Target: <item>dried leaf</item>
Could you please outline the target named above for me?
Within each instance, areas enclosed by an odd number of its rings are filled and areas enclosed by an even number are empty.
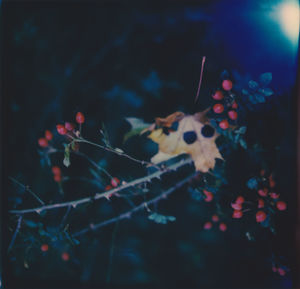
[[[192,159],[193,159],[196,170],[203,172],[208,172],[209,169],[213,169],[215,165],[215,159],[218,158],[223,159],[216,145],[215,140],[219,135],[211,125],[206,117],[207,109],[206,111],[192,115],[185,115],[181,112],[176,112],[165,118],[156,118],[157,128],[148,129],[152,132],[147,136],[159,145],[159,151],[151,160],[152,162],[157,163],[165,160],[175,155],[183,154],[185,153],[191,155]],[[178,123],[176,129],[174,129],[174,123]]]

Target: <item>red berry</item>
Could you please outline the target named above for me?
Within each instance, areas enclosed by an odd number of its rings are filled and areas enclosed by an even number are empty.
[[[44,252],[48,251],[49,247],[48,244],[43,244],[40,249],[42,249],[40,250]]]
[[[268,193],[268,189],[266,188],[262,189],[261,188],[258,192],[259,195],[263,197],[266,197]]]
[[[55,127],[57,128],[57,132],[61,135],[65,135],[67,132],[67,130],[64,125],[59,124]]]
[[[48,142],[46,138],[39,138],[38,140],[38,144],[42,147],[47,147],[48,146]]]
[[[77,111],[76,118],[76,122],[80,124],[84,123],[85,122],[85,118],[83,114],[84,113],[78,112]]]
[[[111,185],[107,185],[105,188],[105,191],[108,191],[112,189],[113,187]]]
[[[224,106],[222,104],[218,103],[214,105],[213,108],[214,112],[218,114],[222,113],[224,110]]]
[[[233,110],[234,109],[237,109],[238,108],[238,104],[234,101],[232,105]]]
[[[219,227],[220,231],[224,231],[223,232],[227,230],[227,225],[226,224],[222,222],[223,223],[220,223]]]
[[[62,260],[64,261],[68,261],[70,259],[70,255],[66,252],[63,252],[61,256]]]
[[[278,201],[276,204],[276,206],[278,210],[282,211],[286,210],[287,206],[285,202],[282,201]]]
[[[52,169],[52,173],[55,175],[60,175],[61,173],[61,169],[57,166],[53,166]]]
[[[260,175],[263,176],[265,175],[265,170],[262,169],[260,172]]]
[[[204,190],[203,191],[204,195],[205,193],[206,198],[204,200],[207,202],[211,202],[213,199],[213,194],[211,192]]]
[[[75,125],[74,124],[69,122],[65,122],[65,128],[69,131],[73,131],[75,129]]]
[[[243,212],[239,210],[234,210],[232,217],[233,218],[239,219],[240,218],[243,216]]]
[[[278,199],[280,195],[280,194],[273,192],[271,192],[270,195],[271,198],[274,199]]]
[[[208,230],[212,228],[212,223],[209,221],[205,223],[203,228],[206,230]]]
[[[238,204],[241,204],[245,202],[245,200],[243,196],[238,196],[236,200],[237,205]]]
[[[121,181],[117,178],[115,177],[111,179],[111,183],[112,187],[117,187],[120,182]]]
[[[54,176],[54,181],[57,182],[61,182],[62,178],[63,177],[59,174],[55,175]]]
[[[47,130],[45,132],[45,138],[49,141],[51,141],[53,137],[53,135],[51,131]]]
[[[256,222],[261,223],[259,222],[263,222],[266,218],[267,216],[265,212],[263,211],[258,211],[256,214]]]
[[[225,80],[222,82],[222,86],[225,91],[230,91],[232,89],[233,85],[231,80]]]
[[[232,120],[236,120],[238,116],[237,112],[234,110],[230,110],[228,113],[229,118]]]
[[[263,208],[264,206],[264,200],[262,199],[258,199],[258,208]]]
[[[229,127],[229,124],[227,120],[223,120],[219,123],[219,127],[225,130],[226,129]]]
[[[215,92],[216,93],[212,95],[213,99],[218,100],[222,100],[224,97],[223,93],[221,92],[223,91],[218,90]]]
[[[269,184],[270,188],[274,188],[276,184],[271,174],[269,177]]]
[[[280,276],[284,276],[286,273],[286,271],[282,268],[278,268],[277,271],[278,272]]]
[[[272,266],[272,270],[274,273],[277,272],[277,267],[276,266]]]
[[[235,203],[231,203],[231,207],[236,210],[241,210],[242,209],[242,205],[240,204]]]
[[[218,222],[219,220],[218,214],[217,216],[216,214],[212,216],[212,221],[214,222]]]

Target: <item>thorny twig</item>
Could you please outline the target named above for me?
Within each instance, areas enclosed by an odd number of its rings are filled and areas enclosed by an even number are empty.
[[[19,181],[12,177],[9,177],[9,179],[15,183],[20,186],[26,191],[30,193],[35,199],[43,205],[45,205],[45,203],[28,187],[30,186],[27,186],[19,182]]]
[[[192,161],[189,157],[188,159],[182,160],[161,170],[155,172],[151,174],[124,184],[120,186],[105,192],[95,194],[93,197],[88,197],[72,201],[41,206],[41,207],[19,210],[10,210],[9,213],[16,214],[23,214],[37,212],[35,213],[40,213],[43,211],[70,206],[75,207],[79,205],[103,198],[109,198],[113,195],[127,188],[135,186],[139,184],[146,183],[156,178],[160,179],[162,175],[168,172],[176,170],[180,167],[192,163]]]
[[[97,224],[91,224],[86,228],[73,234],[72,236],[75,237],[82,235],[90,231],[94,231],[100,228],[124,219],[130,218],[132,214],[143,209],[144,209],[150,205],[156,203],[162,199],[166,199],[171,193],[180,188],[184,185],[189,181],[199,174],[199,172],[195,172],[195,173],[188,177],[187,177],[179,182],[175,185],[166,191],[165,191],[158,196],[148,201],[144,202],[132,209],[114,218],[109,219],[105,221],[101,222]]]
[[[21,227],[21,223],[22,223],[23,216],[20,216],[18,220],[18,221],[15,232],[14,233],[11,241],[8,248],[8,252],[10,251],[13,246],[17,235]]]

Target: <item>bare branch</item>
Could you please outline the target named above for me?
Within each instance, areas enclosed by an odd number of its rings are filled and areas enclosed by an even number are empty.
[[[41,206],[41,207],[19,210],[10,210],[9,213],[16,214],[21,214],[32,213],[34,212],[39,213],[43,211],[70,206],[75,207],[79,205],[103,198],[109,198],[113,195],[125,189],[144,183],[150,182],[156,178],[160,179],[162,175],[168,172],[176,170],[181,167],[188,164],[192,163],[192,161],[189,157],[188,159],[182,160],[163,169],[141,178],[132,181],[124,184],[120,186],[105,192],[94,194],[96,195],[92,197],[88,197],[72,201]]]
[[[148,201],[144,202],[132,209],[114,218],[112,218],[97,224],[91,224],[86,228],[73,234],[72,236],[75,237],[82,235],[90,231],[94,231],[101,228],[105,226],[116,222],[127,218],[130,218],[132,214],[145,208],[152,204],[154,204],[163,199],[166,199],[171,193],[180,188],[184,185],[189,181],[199,174],[199,172],[195,172],[195,173],[177,183],[177,184],[166,191],[162,193],[158,196]]]
[[[21,223],[22,223],[23,216],[20,216],[18,220],[18,221],[15,232],[14,233],[11,241],[8,248],[8,253],[12,248],[13,246],[17,235],[21,227]]]

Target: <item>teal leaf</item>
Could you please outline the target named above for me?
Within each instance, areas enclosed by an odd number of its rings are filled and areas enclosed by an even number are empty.
[[[247,187],[250,189],[257,189],[258,187],[258,183],[257,178],[253,177],[254,178],[250,178],[247,183]]]
[[[259,89],[259,92],[263,94],[263,95],[268,97],[269,96],[273,95],[274,93],[272,89],[268,88],[261,88],[263,89]]]
[[[259,93],[255,93],[255,97],[257,102],[260,103],[264,103],[265,101],[265,99],[264,95],[263,95]]]
[[[241,138],[239,141],[241,146],[245,149],[247,149],[247,144],[245,140]]]
[[[165,216],[157,213],[153,213],[148,216],[148,219],[153,221],[159,224],[167,224],[169,221],[172,222],[176,220],[176,217],[172,216]]]
[[[259,86],[258,83],[252,80],[250,80],[248,84],[249,88],[253,90],[256,90],[258,87]]]
[[[71,163],[70,160],[70,149],[68,145],[65,145],[65,149],[63,163],[66,167],[69,167]]]
[[[264,73],[260,75],[259,80],[261,84],[261,85],[266,86],[272,81],[272,73]]]
[[[249,94],[248,90],[244,89],[242,89],[242,93],[245,95],[249,95]]]
[[[235,133],[240,134],[245,134],[247,129],[247,127],[245,126],[240,127],[238,130],[235,130]]]

